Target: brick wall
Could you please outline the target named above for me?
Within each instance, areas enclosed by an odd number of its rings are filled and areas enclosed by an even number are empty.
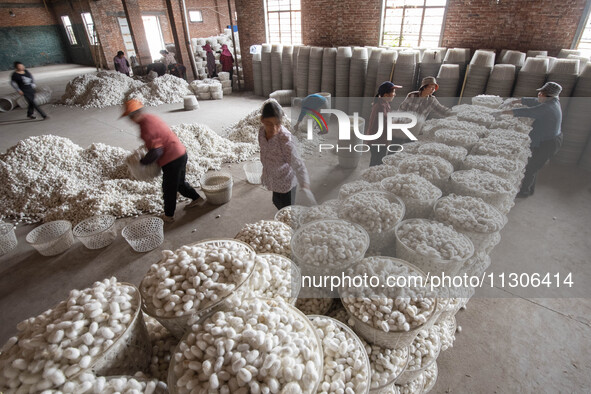
[[[240,40],[240,45],[242,57],[242,63],[246,89],[251,90],[254,88],[252,76],[253,75],[252,66],[252,55],[250,55],[250,46],[260,44],[266,42],[264,6],[262,1],[242,0],[235,0],[236,10],[238,16],[237,23]]]
[[[511,49],[524,51],[531,50],[548,50],[550,55],[556,55],[561,48],[570,48],[587,0],[501,0],[498,4],[490,0],[448,0],[448,6],[442,43],[443,47],[467,47],[473,50],[481,48],[494,49]]]
[[[142,15],[154,15],[158,16],[163,37],[164,42],[167,44],[174,43],[171,29],[169,19],[167,13],[166,3],[165,0],[140,0],[139,4]]]
[[[192,38],[202,38],[223,33],[223,31],[230,23],[227,0],[186,0],[186,4],[187,12],[193,10],[202,12],[203,22],[189,22],[189,28]],[[235,11],[234,1],[232,0],[232,10]]]
[[[12,0],[1,7],[0,10],[0,27],[31,26],[37,26],[56,25],[59,23],[50,9],[52,8],[46,9],[42,0]],[[12,10],[15,16],[11,17],[8,10]]]
[[[347,46],[351,45],[362,46],[376,46],[379,41],[379,35],[381,15],[381,0],[342,0],[338,1],[328,0],[302,0],[301,4],[302,10],[302,40],[305,45],[329,47],[334,46]]]

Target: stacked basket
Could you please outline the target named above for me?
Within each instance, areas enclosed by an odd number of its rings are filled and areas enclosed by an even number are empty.
[[[310,94],[317,92],[321,90],[322,64],[323,52],[323,48],[319,47],[312,47],[310,50],[307,91],[309,95]]]
[[[272,44],[263,44],[262,47],[261,59],[262,79],[262,92],[264,97],[268,97],[273,90],[272,85],[272,69],[271,60]]]
[[[398,57],[398,52],[393,50],[384,50],[380,58],[378,65],[376,80],[376,88],[374,92],[374,96],[378,86],[385,81],[391,81],[393,69]],[[394,82],[397,83],[397,81]]]
[[[454,48],[448,50],[445,56],[443,63],[447,65],[457,65],[459,70],[458,80],[463,83],[464,78],[467,66],[469,59],[469,54],[467,60],[466,55],[466,50],[459,48]],[[454,98],[459,92],[459,89],[453,93]]]
[[[262,67],[261,56],[260,52],[253,55],[252,63],[253,71],[254,93],[257,96],[263,96],[262,77]]]
[[[591,135],[591,111],[589,111],[589,101],[591,97],[591,65],[587,64],[580,76],[574,89],[572,96],[568,105],[568,109],[563,121],[562,130],[564,137],[563,143],[560,150],[556,156],[555,160],[564,164],[575,165],[581,159],[586,143]]]
[[[283,47],[282,60],[281,64],[282,90],[289,90],[293,89],[293,69],[292,64],[293,50],[293,46],[287,45]]]
[[[426,77],[432,76],[436,76],[438,73],[442,62],[441,51],[434,49],[430,50],[426,50],[423,55],[419,68],[420,68],[419,75],[419,81]]]
[[[338,110],[347,111],[348,107],[348,103],[346,97],[349,97],[349,82],[350,66],[352,55],[352,51],[351,47],[339,47],[337,52],[336,61],[335,93],[335,106]]]
[[[494,65],[495,53],[487,51],[477,50],[474,55],[468,69],[467,74],[466,83],[464,88],[463,97],[474,97],[485,92],[488,80]]]
[[[308,96],[308,87],[309,67],[311,47],[307,46],[303,46],[299,48],[297,58],[297,70],[296,89],[297,96],[302,98]]]
[[[335,94],[335,74],[336,64],[337,48],[324,48],[322,60],[322,70],[321,87],[321,91],[329,93],[334,96]]]
[[[460,66],[457,64],[442,64],[437,77],[439,88],[435,94],[443,104],[449,106],[454,104],[460,78]]]
[[[533,58],[527,58],[523,67],[518,74],[513,96],[518,97],[535,97],[537,94],[536,89],[540,88],[545,83],[548,66],[548,60],[542,58],[537,57]]]
[[[501,64],[513,64],[516,68],[517,72],[523,67],[526,59],[526,54],[518,51],[508,50],[504,54],[501,59]]]
[[[368,63],[368,52],[366,48],[362,47],[355,47],[353,51],[350,65],[349,82],[349,113],[362,112],[363,99]]]
[[[398,89],[396,94],[400,97],[405,97],[410,92],[414,90],[415,84],[415,76],[418,62],[417,59],[419,51],[407,51],[399,52],[394,70],[393,79],[397,85],[402,85],[402,88]]]
[[[379,63],[384,49],[378,48],[373,49],[369,57],[367,69],[367,74],[365,82],[363,97],[373,97],[375,94],[375,88],[377,79],[377,75]],[[370,104],[370,100],[364,100],[363,116],[369,118]]]
[[[280,44],[275,44],[272,46],[271,57],[271,81],[272,91],[281,90],[282,88],[282,62],[283,46]]]
[[[562,97],[570,97],[576,82],[579,71],[579,60],[573,59],[557,58],[549,72],[548,79],[546,80],[558,83],[562,88],[560,95]],[[563,111],[565,109],[563,105]]]
[[[510,97],[515,79],[515,66],[507,64],[496,64],[493,69],[487,84],[486,93],[488,95],[497,95],[501,97]]]

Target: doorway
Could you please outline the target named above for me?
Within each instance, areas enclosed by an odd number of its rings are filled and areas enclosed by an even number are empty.
[[[155,61],[161,58],[160,51],[165,49],[165,46],[161,29],[159,21],[158,16],[148,15],[144,15],[142,18],[146,36],[148,43],[151,56],[153,61]]]

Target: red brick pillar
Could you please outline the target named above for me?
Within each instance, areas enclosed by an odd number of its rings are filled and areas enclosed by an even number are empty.
[[[192,54],[189,49],[191,44],[187,40],[187,32],[185,29],[183,22],[184,15],[183,14],[181,5],[179,0],[166,0],[166,4],[173,38],[177,52],[175,55],[176,60],[181,63],[186,67],[187,78],[189,82],[195,79],[197,75],[194,75],[190,57]]]
[[[122,0],[122,2],[126,17],[128,21],[138,61],[142,65],[146,65],[152,63],[152,57],[150,53],[148,42],[146,36],[139,4],[139,0]]]
[[[236,23],[238,27],[240,45],[242,57],[242,62],[245,85],[245,89],[249,90],[253,90],[254,86],[252,63],[252,56],[250,53],[250,47],[253,45],[259,45],[266,42],[265,19],[264,5],[262,1],[255,2],[248,0],[235,0],[236,12],[238,16]]]

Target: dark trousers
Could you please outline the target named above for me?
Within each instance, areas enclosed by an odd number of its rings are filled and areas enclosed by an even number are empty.
[[[296,187],[295,187],[288,192],[284,193],[273,192],[272,200],[274,205],[279,209],[292,205],[295,201],[295,199]]]
[[[532,149],[532,155],[529,159],[525,170],[525,174],[521,185],[520,194],[529,195],[534,194],[537,173],[547,162],[551,158],[558,152],[562,144],[563,136],[561,133],[559,136],[551,140],[544,141],[537,147]]]
[[[232,87],[234,86],[233,83],[233,68],[228,71],[230,76],[231,85]]]
[[[187,154],[184,155],[162,167],[163,177],[163,182],[162,186],[163,190],[164,206],[165,215],[172,217],[175,213],[177,192],[178,192],[183,196],[194,200],[199,198],[199,196],[195,189],[185,181],[185,172],[187,160]]]
[[[34,101],[35,96],[35,92],[33,91],[23,91],[25,100],[26,100],[28,104],[27,115],[29,117],[33,115],[35,109],[44,119],[46,115],[39,107]]]

